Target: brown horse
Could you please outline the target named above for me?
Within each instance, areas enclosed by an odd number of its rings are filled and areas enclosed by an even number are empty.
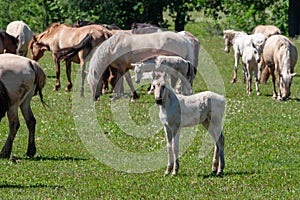
[[[0,31],[0,53],[11,53],[16,54],[18,45],[18,39],[4,31]]]
[[[34,36],[29,45],[32,51],[31,59],[38,61],[43,55],[44,51],[48,50],[52,52],[53,57],[56,69],[56,79],[55,90],[57,90],[61,87],[60,80],[60,63],[58,59],[56,59],[56,52],[63,48],[71,47],[79,44],[89,33],[91,36],[91,40],[89,48],[84,48],[71,58],[66,60],[66,70],[68,81],[66,91],[70,91],[72,87],[71,76],[71,62],[80,63],[81,70],[82,74],[82,84],[81,95],[83,95],[83,90],[84,80],[86,75],[85,70],[86,59],[88,55],[92,50],[96,46],[100,44],[111,36],[111,33],[105,28],[99,25],[90,25],[82,27],[76,28],[71,27],[64,24],[54,23],[49,27],[44,32]]]
[[[33,114],[30,104],[32,97],[38,93],[43,103],[42,90],[46,82],[46,78],[45,74],[38,63],[27,58],[11,54],[2,54],[0,57],[0,120],[7,114],[9,125],[9,134],[5,144],[0,153],[0,158],[9,158],[12,150],[12,144],[20,125],[18,114],[18,107],[20,107],[28,129],[29,133],[28,146],[26,154],[30,157],[34,156],[36,152],[35,139],[35,130],[36,120]]]

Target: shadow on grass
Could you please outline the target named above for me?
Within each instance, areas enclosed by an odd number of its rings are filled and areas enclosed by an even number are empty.
[[[15,157],[12,159],[19,160],[24,160],[41,161],[86,161],[90,159],[84,158],[79,158],[67,156],[63,157],[65,156],[56,156],[52,157],[46,156],[37,156],[32,158],[24,157]]]
[[[64,189],[64,187],[59,185],[53,185],[41,184],[37,183],[39,184],[29,185],[13,184],[3,183],[5,184],[0,184],[0,189],[3,188],[12,188],[21,189],[36,188],[48,188],[55,189],[59,188],[60,189]]]
[[[243,171],[241,172],[223,172],[222,174],[218,175],[214,174],[216,173],[205,174],[207,175],[199,174],[198,177],[203,177],[203,179],[215,177],[217,178],[221,178],[231,176],[237,176],[246,175],[244,176],[252,175],[258,172],[251,171],[253,172],[246,171]]]

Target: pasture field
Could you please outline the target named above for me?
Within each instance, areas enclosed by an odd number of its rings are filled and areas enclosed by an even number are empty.
[[[47,82],[44,92],[44,97],[49,107],[44,109],[38,97],[33,97],[32,106],[37,121],[36,134],[37,155],[32,159],[27,158],[25,154],[27,146],[27,130],[24,120],[20,114],[21,125],[13,145],[13,152],[14,160],[0,159],[0,199],[297,199],[300,194],[299,180],[300,152],[299,144],[300,132],[299,110],[300,100],[300,75],[294,77],[291,92],[291,101],[281,102],[272,99],[271,80],[265,85],[260,85],[262,96],[248,96],[242,78],[241,65],[239,67],[237,84],[230,83],[233,73],[233,53],[227,54],[223,51],[224,43],[222,36],[211,35],[206,31],[209,27],[207,23],[197,22],[186,25],[186,30],[191,32],[199,38],[202,50],[205,49],[214,62],[224,83],[225,93],[227,104],[224,123],[225,147],[225,157],[226,165],[223,176],[217,177],[211,175],[212,150],[203,158],[199,158],[199,151],[206,133],[200,125],[197,132],[190,145],[180,157],[181,168],[177,177],[163,176],[167,160],[166,156],[162,168],[142,173],[133,173],[121,171],[107,165],[94,157],[94,152],[89,151],[82,140],[82,133],[77,133],[78,127],[75,122],[76,110],[72,109],[72,99],[80,94],[75,90],[67,94],[63,89],[66,85],[66,79],[64,63],[62,65],[62,89],[57,92],[53,91],[55,80],[55,71],[50,53],[48,53],[39,61],[47,76]],[[110,94],[105,94],[96,105],[98,123],[102,125],[103,130],[97,134],[105,135],[111,143],[126,152],[143,153],[151,152],[161,149],[166,152],[164,133],[162,129],[158,132],[148,137],[137,137],[125,131],[115,122],[112,112]],[[149,123],[149,108],[155,108],[153,95],[147,95],[146,86],[138,87],[140,98],[137,103],[128,103],[130,110],[130,115],[135,123],[141,125]],[[204,74],[203,70],[209,70],[206,63],[202,63],[204,67],[199,70],[194,85],[194,92],[205,91],[208,87],[205,81],[216,82],[221,80],[208,79]],[[2,119],[0,126],[0,144],[2,149],[7,136],[7,119]],[[73,80],[75,80],[79,66],[73,64]],[[134,130],[137,126],[129,124],[126,130]],[[297,47],[300,52],[300,40],[293,40]],[[299,61],[295,68],[295,72],[300,73],[300,66]],[[122,118],[125,126],[129,120]],[[108,145],[99,143],[98,145]]]

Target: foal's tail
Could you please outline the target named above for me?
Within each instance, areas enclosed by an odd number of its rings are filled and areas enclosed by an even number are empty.
[[[7,90],[2,81],[0,79],[0,122],[1,120],[5,115],[9,107],[10,103],[10,98],[9,98]]]
[[[62,60],[70,60],[74,56],[80,51],[84,48],[88,48],[92,49],[92,36],[91,34],[87,34],[81,42],[74,46],[70,47],[63,48],[59,50],[55,53],[54,54],[58,62],[60,62]]]

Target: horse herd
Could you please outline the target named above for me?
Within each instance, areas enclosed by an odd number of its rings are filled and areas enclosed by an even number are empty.
[[[130,74],[127,72],[133,68],[136,75],[136,82],[139,82],[144,72],[151,71],[152,83],[151,89],[160,108],[159,116],[164,128],[166,135],[168,155],[168,164],[165,174],[169,174],[173,170],[173,175],[177,175],[179,168],[179,136],[181,128],[201,124],[205,127],[214,139],[215,147],[212,168],[213,173],[221,174],[225,166],[224,151],[224,136],[222,132],[222,120],[225,109],[225,97],[210,91],[193,94],[192,87],[197,70],[200,45],[198,39],[190,33],[185,31],[179,32],[166,31],[152,25],[135,23],[130,30],[123,30],[113,25],[101,25],[81,20],[74,23],[72,27],[65,24],[54,23],[42,33],[34,35],[28,26],[22,21],[11,22],[5,31],[0,32],[0,53],[6,52],[0,55],[0,120],[7,114],[9,125],[9,134],[5,144],[0,153],[0,157],[9,158],[12,150],[13,141],[19,128],[18,109],[20,107],[29,131],[29,140],[27,154],[31,158],[36,154],[35,139],[35,126],[36,122],[30,104],[32,97],[38,93],[43,103],[42,89],[45,85],[46,75],[37,61],[43,56],[45,51],[51,51],[55,65],[56,73],[55,91],[61,87],[60,78],[60,63],[63,59],[66,63],[67,83],[66,91],[71,91],[73,85],[71,79],[71,62],[79,63],[82,77],[81,90],[81,96],[84,96],[84,83],[86,78],[94,100],[98,100],[110,81],[114,92],[114,99],[119,98],[123,92],[123,75],[131,90],[133,102],[138,98]],[[242,58],[244,79],[247,83],[246,90],[249,95],[251,94],[251,83],[253,70],[255,78],[257,95],[260,95],[258,85],[261,79],[266,81],[270,74],[273,82],[273,97],[283,101],[290,97],[290,88],[294,74],[294,67],[298,58],[297,49],[288,38],[280,34],[280,30],[274,26],[257,26],[251,35],[239,31],[227,30],[223,32],[225,43],[225,52],[229,52],[232,45],[235,58],[233,82],[236,82],[239,58]],[[275,71],[278,76],[278,94],[275,87]],[[26,58],[28,49],[32,49],[30,59]],[[167,74],[171,76],[171,87],[168,83]],[[89,61],[89,69],[86,77],[86,65]],[[179,86],[175,86],[179,76]]]

